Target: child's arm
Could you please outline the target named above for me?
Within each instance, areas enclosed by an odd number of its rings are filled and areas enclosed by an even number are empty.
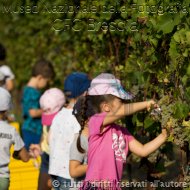
[[[148,101],[140,102],[136,103],[132,103],[128,104],[122,103],[120,107],[119,106],[115,113],[111,112],[109,112],[106,116],[103,122],[102,127],[103,127],[107,125],[111,124],[125,116],[134,114],[135,113],[144,109],[150,109],[151,105],[154,105],[155,104],[154,100],[152,100]]]
[[[21,160],[24,162],[28,162],[30,158],[30,156],[25,147],[22,148],[22,149],[18,151],[14,151],[13,156],[13,158]]]
[[[163,129],[161,134],[157,137],[151,141],[145,144],[144,145],[140,143],[140,142],[135,139],[129,142],[129,150],[133,153],[139,156],[144,157],[148,156],[150,154],[156,150],[165,142],[167,138],[167,134],[166,129]]]
[[[76,178],[84,176],[86,174],[87,168],[88,165],[86,164],[81,164],[81,162],[74,160],[70,160],[69,169],[71,177]]]
[[[40,144],[31,144],[29,148],[29,151],[32,158],[35,158],[39,157],[42,153],[41,147]]]
[[[41,117],[42,113],[43,113],[42,109],[31,109],[30,108],[29,113],[32,118],[36,118]]]

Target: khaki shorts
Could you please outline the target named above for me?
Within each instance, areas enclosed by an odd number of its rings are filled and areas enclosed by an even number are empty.
[[[9,178],[6,178],[0,177],[0,190],[8,190],[9,188],[10,181]]]

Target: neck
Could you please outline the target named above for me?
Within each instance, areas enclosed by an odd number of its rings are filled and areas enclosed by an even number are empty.
[[[7,118],[6,112],[5,111],[4,113],[0,113],[0,121],[8,119]]]
[[[71,99],[70,100],[67,107],[68,109],[72,109],[74,106],[77,100],[73,98]]]
[[[38,81],[37,77],[32,77],[29,81],[27,85],[28,86],[38,89]]]
[[[84,136],[88,136],[88,127],[85,125],[84,130],[83,128],[82,133]]]

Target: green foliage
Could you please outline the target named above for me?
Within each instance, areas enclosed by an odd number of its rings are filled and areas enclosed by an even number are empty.
[[[111,72],[121,79],[124,86],[136,95],[135,101],[141,101],[147,99],[154,98],[158,99],[162,109],[162,117],[160,121],[154,121],[148,113],[139,113],[134,115],[132,120],[137,133],[140,127],[155,137],[161,129],[161,126],[165,126],[169,119],[172,119],[174,133],[185,134],[176,138],[176,135],[170,136],[170,141],[180,141],[180,147],[190,134],[190,126],[183,126],[183,121],[187,116],[189,111],[190,95],[190,58],[189,54],[190,50],[190,16],[189,11],[190,0],[183,0],[177,3],[173,0],[158,1],[148,0],[126,0],[83,1],[67,1],[55,0],[54,2],[37,0],[33,1],[27,0],[7,1],[3,0],[0,6],[1,17],[0,22],[0,40],[7,48],[8,52],[7,63],[9,63],[16,75],[17,87],[20,88],[25,84],[29,78],[32,66],[38,58],[44,57],[52,61],[55,67],[56,72],[55,85],[60,86],[67,74],[73,71],[83,71],[88,73],[92,78],[101,72]]]

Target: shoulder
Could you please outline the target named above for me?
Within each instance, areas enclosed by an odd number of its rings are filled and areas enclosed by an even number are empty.
[[[1,129],[5,132],[6,131],[10,133],[15,133],[16,131],[16,129],[6,122],[4,121],[0,121],[0,128],[1,126],[0,130]]]
[[[40,91],[35,88],[34,88],[30,86],[25,86],[24,89],[24,91],[28,91],[36,93],[40,93]]]
[[[25,86],[23,90],[24,97],[25,96],[38,97],[41,95],[40,91],[34,88],[29,86]]]
[[[106,117],[106,113],[104,112],[102,113],[98,113],[94,115],[91,117],[90,116],[89,123],[90,123],[95,121],[104,119]]]
[[[70,116],[72,113],[70,110],[64,107],[56,114],[55,118],[59,118],[64,116],[66,118],[65,116]]]
[[[57,114],[55,117],[57,118],[61,118],[59,117],[63,118],[63,116],[65,120],[71,120],[71,121],[76,118],[75,117],[72,113],[73,111],[74,110],[63,107]]]
[[[72,111],[71,111],[68,109],[64,107],[55,115],[55,116],[53,120],[53,123],[52,124],[56,123],[54,122],[59,122],[65,120],[70,120],[70,118],[72,115]],[[62,122],[61,122],[62,124],[64,123]]]

